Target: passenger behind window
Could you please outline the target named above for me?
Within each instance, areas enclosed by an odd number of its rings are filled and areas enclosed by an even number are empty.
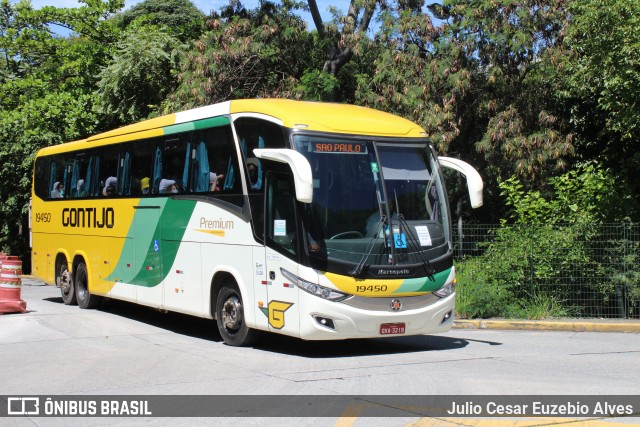
[[[210,172],[210,176],[209,180],[210,184],[210,187],[209,191],[221,191],[222,189],[222,179],[224,178],[224,174],[218,174],[215,172]]]
[[[105,182],[105,184],[102,192],[103,196],[112,196],[116,195],[117,178],[113,176],[110,176]]]
[[[63,198],[64,196],[64,187],[63,183],[58,181],[57,183],[56,181],[51,192],[51,198]]]
[[[85,188],[85,182],[83,179],[79,179],[77,182],[76,187],[76,197],[85,197],[86,193]]]
[[[247,166],[249,175],[250,183],[250,188],[255,190],[260,188],[261,186],[259,174],[259,163],[258,158],[252,157],[247,159]]]
[[[159,193],[162,194],[175,194],[179,193],[179,191],[175,180],[167,179],[163,179],[160,181],[159,188]]]
[[[145,177],[141,179],[141,190],[143,195],[148,195],[150,192],[150,179],[149,177]]]

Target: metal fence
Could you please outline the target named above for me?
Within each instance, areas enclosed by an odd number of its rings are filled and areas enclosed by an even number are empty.
[[[608,224],[516,225],[511,226],[467,224],[454,229],[455,258],[458,275],[458,304],[463,306],[475,298],[481,300],[481,296],[492,292],[497,297],[489,297],[487,305],[500,296],[502,304],[517,302],[522,306],[534,301],[544,301],[557,305],[563,315],[578,318],[640,318],[640,223]]]

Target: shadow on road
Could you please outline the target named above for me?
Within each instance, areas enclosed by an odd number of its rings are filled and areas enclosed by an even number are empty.
[[[222,340],[217,330],[215,321],[172,312],[164,312],[148,307],[124,301],[108,299],[97,309],[103,312],[126,318],[135,321],[140,322],[178,334],[196,338],[221,342]],[[64,303],[61,297],[50,297],[42,300],[62,304]],[[77,306],[73,308],[80,310]]]
[[[258,350],[310,358],[354,357],[388,354],[441,351],[449,351],[464,348],[473,340],[439,335],[426,335],[393,337],[374,339],[359,339],[328,341],[306,341],[278,334],[263,333],[253,347]],[[166,313],[147,307],[123,301],[113,300],[107,300],[99,309],[100,311],[127,318],[133,321],[140,322],[178,334],[215,342],[224,345],[216,327],[215,321],[177,313],[170,312]],[[50,297],[43,300],[54,303],[63,304],[62,297]],[[491,345],[500,345],[501,343],[485,342]]]
[[[305,341],[290,337],[272,334],[264,334],[261,339],[254,347],[264,351],[294,355],[302,357],[315,358],[355,357],[391,354],[423,352],[455,350],[466,347],[469,341],[462,339],[438,335],[426,335],[373,339],[359,339],[328,341]]]

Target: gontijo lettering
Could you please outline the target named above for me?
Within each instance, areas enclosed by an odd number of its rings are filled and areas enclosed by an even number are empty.
[[[94,208],[66,208],[62,210],[62,225],[66,227],[103,228],[113,228],[115,220],[115,216],[114,209],[109,207],[100,209]]]

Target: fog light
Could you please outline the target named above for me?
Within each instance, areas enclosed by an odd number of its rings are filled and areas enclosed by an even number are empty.
[[[315,315],[313,317],[319,325],[332,330],[335,330],[335,326],[333,320],[329,318]]]
[[[442,324],[449,320],[452,316],[452,311],[448,311],[444,316],[441,322],[441,324]]]

